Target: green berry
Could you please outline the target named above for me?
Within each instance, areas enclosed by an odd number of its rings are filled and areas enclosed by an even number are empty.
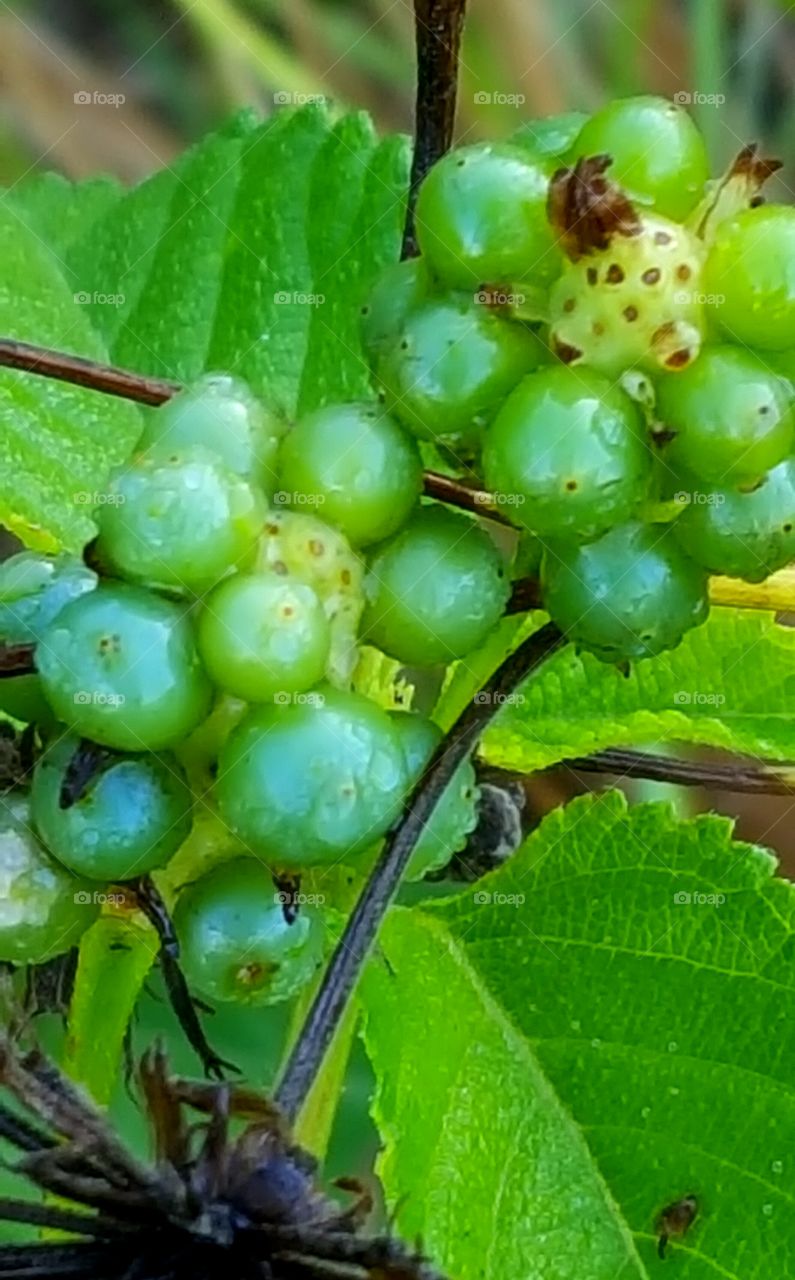
[[[705,328],[702,287],[699,283],[704,254],[704,244],[685,228],[653,214],[644,214],[637,234],[614,234],[607,249],[587,254],[568,266],[553,287],[550,298],[550,345],[566,364],[585,363],[614,379],[636,366],[650,372],[679,371],[697,357]]]
[[[301,692],[321,682],[324,677],[330,653],[330,626],[321,602],[315,591],[305,583],[272,572],[257,574],[237,574],[219,584],[206,599],[197,625],[197,643],[200,656],[208,675],[218,687],[246,701],[268,701],[278,694]]]
[[[430,284],[424,262],[421,258],[411,258],[391,265],[379,277],[366,304],[362,307],[362,339],[365,350],[373,365],[391,348],[411,311],[417,309],[426,299],[430,289]]]
[[[501,284],[524,280],[547,283],[559,273],[562,260],[546,215],[547,192],[553,164],[518,147],[503,143],[481,143],[450,151],[430,170],[419,191],[416,214],[417,236],[427,267],[449,288],[471,291],[486,283]]]
[[[289,999],[306,986],[322,963],[324,950],[324,931],[321,917],[312,905],[302,905],[293,919],[266,868],[254,858],[242,858],[221,865],[189,887],[179,896],[174,919],[184,973],[191,986],[211,1000],[257,1006],[268,1005]]]
[[[578,136],[589,117],[583,112],[570,112],[526,121],[510,136],[509,142],[542,157],[549,157],[558,162],[563,162],[575,146]]]
[[[720,224],[706,262],[702,286],[714,318],[728,337],[741,345],[778,351],[795,346],[795,207],[770,204],[746,210]]]
[[[265,516],[264,497],[248,482],[226,468],[215,456],[203,448],[164,453],[159,447],[137,457],[113,479],[108,503],[101,508],[99,550],[123,577],[144,585],[186,592],[202,591],[213,585],[231,569],[250,559]]]
[[[280,460],[282,497],[295,506],[318,506],[324,519],[337,526],[354,547],[382,540],[400,528],[412,511],[422,490],[422,463],[416,443],[392,417],[376,405],[355,403],[328,406],[300,419],[283,443]]]
[[[625,190],[632,199],[675,221],[684,220],[702,197],[705,183],[709,176],[709,164],[704,140],[690,116],[682,108],[667,99],[650,95],[615,100],[594,114],[583,126],[577,137],[574,152],[575,157],[587,157],[606,154],[611,157],[610,179]]]
[[[68,951],[76,945],[98,914],[98,907],[88,886],[50,858],[34,834],[28,800],[20,796],[5,796],[0,824],[0,961],[17,965],[40,964]]]
[[[454,298],[428,302],[408,316],[397,341],[379,365],[378,373],[386,393],[387,408],[418,437],[439,442],[476,442],[483,427],[490,421],[503,399],[524,374],[537,367],[543,354],[540,341],[524,326],[493,313],[487,306]]]
[[[510,591],[502,558],[488,535],[465,515],[434,505],[424,507],[397,535],[377,549],[372,559],[366,585],[368,603],[363,623],[363,637],[399,661],[421,666],[448,662],[465,655],[482,643],[502,615]]]
[[[44,632],[35,655],[45,695],[57,716],[80,735],[122,751],[151,751],[178,743],[208,714],[212,689],[198,659],[192,629],[184,607],[158,597],[139,587],[108,583],[66,606]]]
[[[258,485],[269,495],[277,488],[276,457],[286,424],[255,397],[245,382],[231,375],[210,373],[201,377],[159,408],[147,415],[141,447],[159,446],[164,450],[181,454],[200,448],[212,453],[230,471]]]
[[[686,508],[672,526],[675,535],[688,554],[709,572],[759,582],[795,559],[795,462],[789,458],[770,471],[758,486],[747,492],[728,488],[702,490],[696,480],[677,495]]]
[[[479,795],[474,768],[470,759],[466,759],[456,770],[443,792],[413,851],[405,876],[406,881],[418,880],[448,865],[455,853],[464,848],[468,836],[477,824],[477,804]],[[442,732],[432,721],[417,713],[393,712],[390,717],[402,743],[411,787],[416,783],[443,738]]]
[[[10,557],[0,565],[0,640],[9,644],[28,644],[37,642],[43,629],[54,619],[66,604],[95,588],[98,576],[76,557],[69,555],[46,555],[30,551],[24,551]],[[0,683],[0,710],[20,721],[42,724],[53,718],[42,691],[39,678],[36,674],[2,679]]]
[[[30,551],[23,551],[6,559],[0,566],[0,636],[7,643],[35,643],[43,630],[69,602],[94,589],[97,583],[97,575],[75,556],[65,555],[50,556]]]
[[[594,539],[613,525],[628,519],[646,494],[652,465],[638,408],[622,390],[604,376],[587,369],[561,366],[542,369],[526,377],[508,398],[487,433],[483,459],[485,485],[494,492],[512,521],[542,536],[570,536],[580,540]]]
[[[792,391],[788,383],[751,352],[729,346],[706,348],[698,360],[679,375],[659,380],[656,413],[665,430],[676,433],[664,447],[661,456],[665,464],[720,486],[752,483],[783,460],[792,449],[795,429]]]
[[[576,643],[606,662],[618,663],[655,655],[678,644],[686,632],[706,619],[708,611],[707,574],[684,553],[669,527],[632,523],[614,528],[597,541],[584,545],[561,541],[547,547],[542,564],[541,584],[543,602],[553,621]]]
[[[60,807],[61,787],[81,740],[66,734],[49,747],[36,766],[32,791],[32,814],[37,830],[52,855],[74,874],[101,881],[126,881],[163,866],[189,834],[191,825],[191,797],[183,774],[175,759],[149,755],[113,761],[93,779],[82,796],[68,808]]]
[[[319,692],[296,696],[296,700],[252,711],[230,735],[219,758],[217,797],[222,818],[251,850],[275,868],[294,868],[333,863],[358,854],[385,833],[399,811],[407,784],[403,751],[386,712],[364,697],[323,687]]]

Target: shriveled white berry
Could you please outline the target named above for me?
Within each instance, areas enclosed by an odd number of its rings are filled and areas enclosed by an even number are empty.
[[[357,637],[363,606],[363,563],[340,532],[313,515],[284,510],[269,513],[259,545],[256,568],[266,568],[280,575],[289,576],[312,587],[321,602],[330,625],[331,645],[327,676],[334,685],[347,687],[358,657]]]
[[[686,228],[661,217],[645,214],[631,234],[614,234],[607,249],[590,253],[568,265],[551,292],[551,346],[567,364],[585,363],[615,378],[633,367],[652,371],[681,369],[693,361],[700,350],[705,324],[700,281],[704,255],[704,244]]]

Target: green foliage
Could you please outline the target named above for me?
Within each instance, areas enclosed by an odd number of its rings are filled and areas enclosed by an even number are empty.
[[[333,120],[320,108],[310,107],[259,123],[245,113],[123,196],[110,182],[92,181],[75,187],[50,174],[19,184],[0,209],[0,234],[4,249],[4,278],[0,301],[0,333],[169,378],[185,381],[206,370],[234,371],[288,415],[307,411],[330,400],[370,397],[369,375],[359,340],[359,310],[382,267],[397,256],[408,162],[407,140],[395,136],[379,142],[365,114]],[[103,487],[110,466],[128,457],[142,427],[139,412],[129,405],[70,386],[0,371],[0,419],[3,431],[0,519],[33,546],[78,548],[94,535],[90,496]]]
[[[247,116],[205,140],[127,195],[92,228],[91,237],[75,247],[69,263],[88,292],[125,294],[121,308],[95,307],[92,315],[116,363],[183,381],[212,369],[235,372],[290,416],[329,401],[370,395],[368,371],[360,352],[358,311],[380,269],[397,254],[407,167],[407,143],[400,137],[379,142],[366,115],[349,115],[333,123],[321,108],[312,107],[275,116],[256,128]]]
[[[91,226],[122,198],[125,190],[112,178],[99,178],[73,183],[54,171],[46,171],[17,184],[3,196],[3,202],[51,252],[67,278],[67,282],[77,290],[79,285],[70,270],[68,255],[76,242],[87,240]]]
[[[795,1125],[789,1066],[795,1051],[791,968],[795,899],[790,885],[773,877],[774,859],[762,850],[732,841],[730,821],[710,816],[678,823],[666,805],[628,806],[618,793],[582,798],[550,816],[504,869],[452,899],[393,914],[364,986],[367,1044],[380,1082],[373,1111],[385,1144],[379,1168],[403,1233],[418,1237],[457,1280],[500,1280],[513,1273],[553,1280],[610,1280],[657,1275],[655,1219],[666,1204],[694,1192],[702,1209],[685,1242],[671,1246],[672,1267],[683,1280],[740,1274],[747,1280],[768,1275],[767,1256],[777,1256],[785,1273],[794,1265],[795,1239],[787,1189]]]
[[[685,741],[786,760],[795,755],[795,632],[776,623],[773,616],[759,611],[715,608],[706,623],[687,634],[676,650],[632,665],[628,675],[570,647],[556,655],[538,676],[508,702],[482,741],[481,754],[491,763],[528,772],[608,747],[650,742]],[[528,622],[506,619],[484,649],[454,669],[436,712],[440,723],[449,725],[502,658],[544,615],[538,614]]]
[[[109,400],[85,389],[40,378],[29,378],[4,368],[0,372],[0,521],[29,545],[44,549],[76,550],[93,536],[92,505],[112,465],[121,461],[133,447],[142,427],[139,411],[123,401]],[[61,274],[56,261],[35,233],[28,229],[12,207],[0,203],[0,241],[3,247],[3,271],[0,286],[0,335],[104,360],[107,352],[90,325],[87,311]]]

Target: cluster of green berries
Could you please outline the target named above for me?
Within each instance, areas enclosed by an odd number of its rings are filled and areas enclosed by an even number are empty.
[[[542,601],[552,617],[581,647],[612,663],[642,658],[675,645],[708,615],[708,574],[760,581],[795,557],[795,415],[795,207],[761,204],[760,187],[776,166],[746,147],[724,178],[710,182],[704,141],[687,112],[664,98],[643,97],[615,101],[590,118],[571,116],[524,124],[509,143],[468,145],[446,155],[419,189],[415,224],[420,256],[390,269],[379,282],[364,315],[365,342],[387,409],[422,441],[431,441],[458,473],[491,491],[505,517],[539,546]]]
[[[0,638],[35,645],[36,675],[1,682],[0,701],[15,718],[37,723],[43,745],[28,797],[14,796],[0,834],[0,961],[33,962],[69,945],[90,921],[97,888],[162,870],[187,837],[197,800],[185,774],[191,743],[218,724],[209,792],[200,796],[233,838],[233,858],[176,894],[175,922],[189,981],[211,999],[282,1000],[308,981],[322,959],[326,935],[317,901],[283,903],[279,885],[309,869],[366,859],[389,828],[440,742],[439,729],[416,713],[392,712],[355,690],[359,647],[365,642],[410,668],[443,667],[481,646],[507,608],[511,574],[537,572],[548,613],[574,641],[606,661],[622,663],[669,649],[707,616],[709,573],[761,580],[795,555],[795,265],[795,208],[760,204],[759,188],[773,168],[748,147],[722,181],[709,182],[704,143],[687,113],[660,98],[617,101],[595,115],[526,123],[510,143],[467,146],[444,156],[422,183],[415,215],[421,255],[387,270],[363,311],[363,338],[377,394],[370,402],[327,405],[289,425],[232,376],[208,375],[148,415],[137,455],[114,475],[100,508],[91,564],[24,553],[0,568]],[[418,879],[450,862],[476,823],[477,786],[470,761],[458,769],[414,853],[408,875]],[[442,467],[491,495],[517,532],[512,570],[503,529],[422,497],[424,466]],[[87,742],[99,761],[76,797],[68,793]]]
[[[310,979],[323,957],[328,936],[314,895],[283,892],[305,870],[371,857],[442,738],[439,729],[418,713],[388,710],[353,689],[360,642],[394,630],[392,650],[421,664],[451,661],[484,638],[503,609],[508,591],[502,557],[472,518],[422,504],[422,462],[414,437],[376,404],[345,404],[323,409],[287,428],[235,378],[205,376],[148,417],[137,454],[113,476],[96,514],[99,532],[87,565],[75,558],[23,552],[0,565],[0,636],[6,644],[33,644],[37,674],[0,681],[0,709],[37,727],[42,744],[28,795],[16,795],[0,828],[0,962],[37,963],[74,945],[105,902],[120,910],[109,888],[164,869],[191,831],[197,804],[190,743],[215,725],[211,790],[198,799],[225,829],[231,858],[176,895],[175,923],[188,979],[209,998],[261,1002],[285,999]],[[418,879],[447,865],[475,825],[477,790],[470,761],[460,766],[413,856],[407,875]],[[75,788],[81,765],[88,753],[88,776]]]

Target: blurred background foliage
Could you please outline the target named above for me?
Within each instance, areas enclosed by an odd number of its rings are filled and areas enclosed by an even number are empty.
[[[237,107],[254,103],[268,114],[279,96],[321,94],[339,104],[367,108],[383,129],[410,130],[413,74],[413,21],[411,0],[58,0],[13,0],[0,6],[0,74],[4,100],[0,117],[0,178],[11,183],[31,167],[56,167],[74,178],[102,170],[130,180],[148,173]],[[463,139],[506,136],[522,117],[595,107],[607,97],[642,92],[688,96],[711,145],[715,165],[723,165],[745,140],[759,139],[786,161],[784,182],[791,182],[795,160],[795,35],[794,4],[775,0],[471,0],[460,94],[459,133]],[[75,104],[79,92],[124,95],[124,106]]]

